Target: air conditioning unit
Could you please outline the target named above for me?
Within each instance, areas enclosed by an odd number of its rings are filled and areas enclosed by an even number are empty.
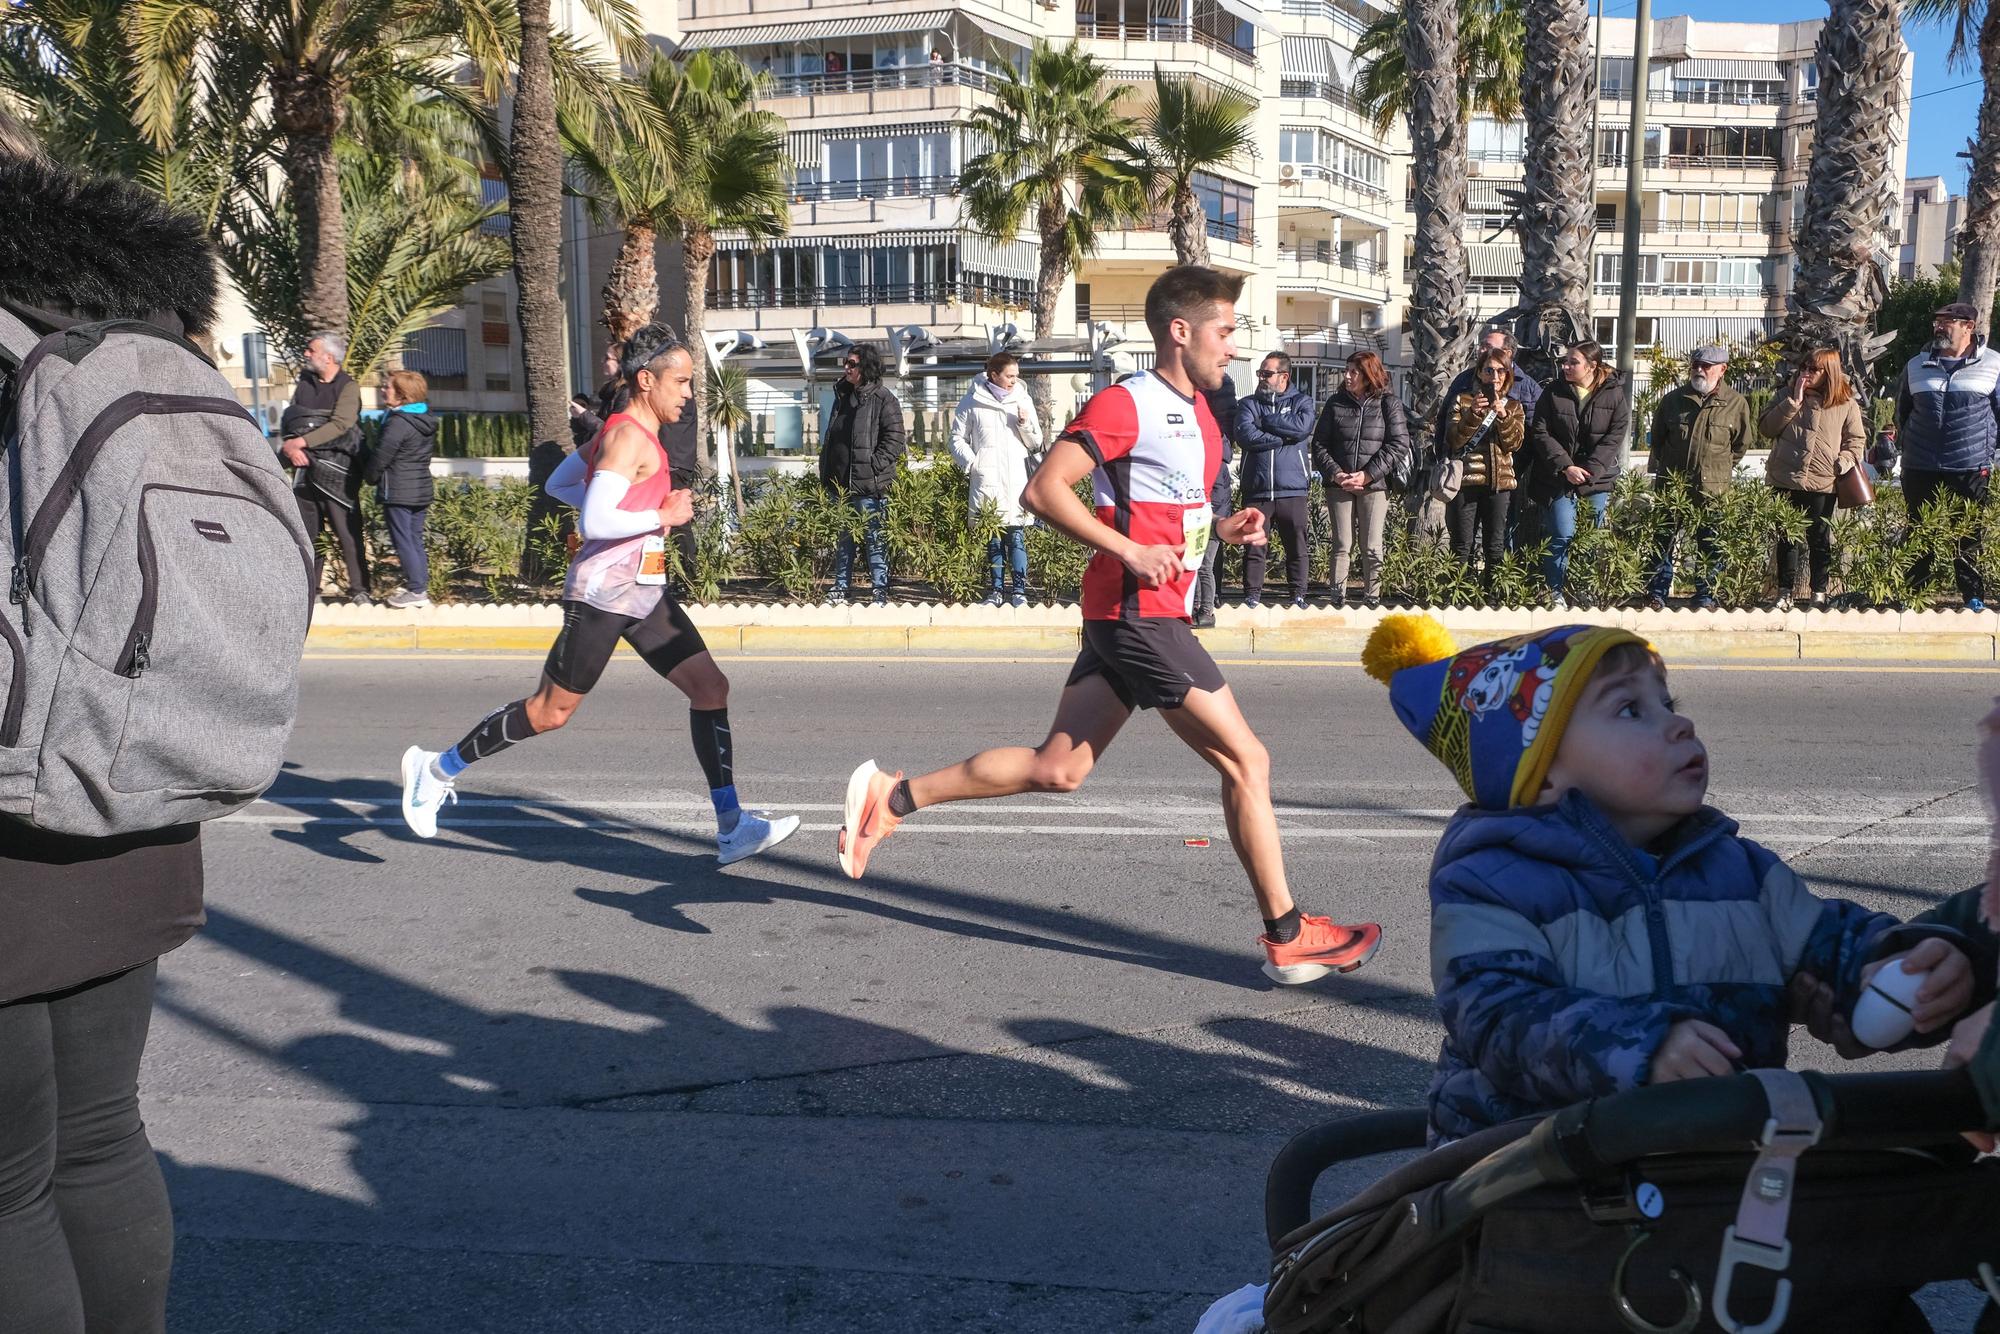
[[[1287,182],[1296,180],[1299,174],[1297,166],[1292,163],[1285,163],[1280,165],[1279,174],[1280,181]]]
[[[1382,314],[1380,310],[1375,308],[1366,308],[1362,311],[1361,322],[1363,328],[1372,330],[1382,328]]]

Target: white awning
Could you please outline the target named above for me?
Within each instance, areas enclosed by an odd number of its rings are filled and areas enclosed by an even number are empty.
[[[1321,38],[1286,36],[1281,39],[1281,78],[1323,81],[1331,77],[1332,63],[1330,51],[1331,44]]]
[[[958,239],[958,233],[945,229],[920,231],[893,231],[854,235],[788,235],[760,242],[741,237],[717,237],[716,242],[717,251],[744,251],[770,249],[797,249],[830,248],[845,250],[863,250],[872,248],[940,245]]]
[[[1684,60],[1672,66],[1672,77],[1679,79],[1710,79],[1781,82],[1783,74],[1777,62],[1736,60]]]
[[[686,51],[726,47],[754,47],[789,44],[858,36],[945,31],[955,11],[948,10],[870,16],[754,27],[736,26],[688,34],[679,49]]]
[[[965,233],[958,238],[960,268],[990,276],[1033,280],[1039,275],[1039,246],[1018,240],[999,241],[976,233]]]
[[[1335,72],[1339,84],[1343,90],[1352,91],[1355,85],[1356,65],[1353,51],[1336,43],[1329,44]]]
[[[1245,22],[1262,27],[1269,27],[1262,6],[1254,0],[1214,0],[1219,8]]]
[[[961,17],[968,23],[989,37],[1028,50],[1032,50],[1036,40],[1033,36],[982,15],[960,10]]]
[[[1468,263],[1468,276],[1472,278],[1508,278],[1517,279],[1522,275],[1524,267],[1521,250],[1515,246],[1489,246],[1475,245],[1467,247]]]

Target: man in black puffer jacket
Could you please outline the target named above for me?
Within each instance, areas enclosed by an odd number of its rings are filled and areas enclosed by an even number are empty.
[[[1311,473],[1310,446],[1316,418],[1311,396],[1291,388],[1290,357],[1283,352],[1267,354],[1257,371],[1258,390],[1238,405],[1234,437],[1242,453],[1243,505],[1263,511],[1268,525],[1285,549],[1292,607],[1305,606],[1309,571],[1307,497]],[[1245,606],[1260,606],[1269,547],[1246,546],[1244,572]]]
[[[819,471],[821,482],[863,516],[874,605],[886,605],[889,576],[883,534],[887,497],[907,441],[902,407],[895,394],[882,384],[882,361],[872,346],[858,345],[847,354],[821,440]],[[832,602],[846,602],[856,544],[852,532],[843,530],[838,540]]]

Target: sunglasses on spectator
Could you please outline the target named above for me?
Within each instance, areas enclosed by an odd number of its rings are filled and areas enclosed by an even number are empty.
[[[843,362],[843,367],[848,369],[859,368],[861,363],[857,360],[850,359]]]
[[[1265,379],[1274,378],[1287,372],[1280,370],[1271,370],[1259,369],[1255,374],[1257,379]]]

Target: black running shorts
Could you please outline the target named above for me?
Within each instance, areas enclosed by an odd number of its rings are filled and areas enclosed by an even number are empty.
[[[1071,686],[1092,675],[1102,675],[1128,708],[1163,709],[1180,708],[1190,688],[1213,692],[1226,684],[1219,669],[1185,620],[1164,617],[1083,621],[1083,647],[1066,682]]]
[[[689,658],[706,650],[705,642],[676,599],[663,595],[657,607],[643,619],[603,611],[581,600],[563,600],[564,623],[545,664],[545,675],[560,688],[585,695],[595,686],[622,637],[657,674],[664,677]]]

